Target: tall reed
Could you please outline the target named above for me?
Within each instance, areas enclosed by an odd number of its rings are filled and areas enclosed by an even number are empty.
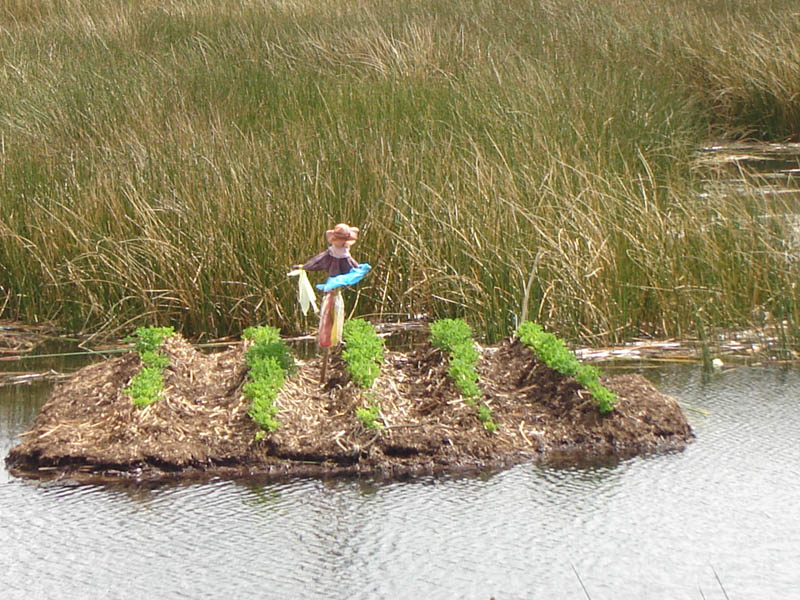
[[[609,343],[640,334],[675,335],[690,333],[699,310],[712,325],[745,325],[764,312],[798,323],[797,262],[782,215],[796,210],[792,202],[748,194],[732,197],[714,182],[720,175],[695,169],[696,149],[719,132],[777,137],[797,136],[800,40],[794,2],[665,2],[653,7],[628,0],[570,3],[518,0],[500,4],[446,0],[375,2],[290,0],[266,5],[255,0],[106,2],[5,0],[0,3],[0,302],[4,316],[55,321],[68,328],[113,336],[145,323],[172,324],[189,336],[234,334],[255,323],[270,322],[292,332],[313,327],[297,310],[287,270],[325,247],[323,231],[345,220],[363,228],[354,255],[374,268],[353,299],[353,311],[382,318],[421,313],[442,317],[466,315],[480,334],[492,340],[508,334],[524,314],[567,338]]]

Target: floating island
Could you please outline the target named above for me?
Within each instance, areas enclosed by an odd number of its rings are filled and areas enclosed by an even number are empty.
[[[660,392],[637,373],[602,377],[599,382],[618,397],[613,410],[602,415],[589,392],[572,377],[561,374],[537,359],[531,349],[515,338],[478,350],[477,370],[482,403],[492,410],[493,432],[476,415],[475,404],[465,400],[448,372],[448,358],[440,349],[427,343],[408,352],[386,351],[379,375],[366,392],[352,380],[339,349],[331,353],[324,386],[320,382],[323,359],[297,360],[295,374],[288,376],[275,401],[281,426],[267,434],[247,415],[251,404],[243,392],[248,376],[245,344],[232,344],[228,349],[208,355],[197,350],[178,334],[165,339],[160,349],[170,360],[163,373],[163,398],[143,409],[135,406],[126,390],[143,365],[139,353],[132,352],[85,367],[55,386],[31,428],[5,458],[11,472],[22,477],[117,478],[152,480],[167,478],[210,477],[366,475],[389,478],[501,468],[528,460],[574,464],[607,462],[640,455],[682,449],[694,436],[676,400]],[[366,402],[379,407],[377,427],[369,427],[354,415]]]

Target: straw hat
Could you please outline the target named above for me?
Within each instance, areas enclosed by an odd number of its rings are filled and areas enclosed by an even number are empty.
[[[348,242],[348,245],[352,245],[357,239],[359,231],[358,227],[352,227],[344,223],[337,224],[332,230],[326,230],[326,238],[329,243],[333,243],[335,240]]]

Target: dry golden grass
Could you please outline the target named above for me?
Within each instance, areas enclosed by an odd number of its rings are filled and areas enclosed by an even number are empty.
[[[264,321],[294,332],[314,327],[297,312],[288,268],[324,248],[323,231],[345,220],[363,228],[354,256],[373,265],[373,274],[347,302],[356,312],[384,319],[398,315],[464,316],[489,340],[505,336],[524,315],[571,339],[610,343],[644,333],[670,337],[694,328],[698,314],[708,326],[741,326],[766,313],[793,324],[797,315],[797,268],[785,215],[797,211],[789,197],[764,198],[755,185],[734,196],[720,184],[726,174],[696,165],[697,148],[720,131],[787,137],[798,134],[799,32],[792,3],[751,4],[736,12],[724,2],[687,8],[684,1],[646,7],[624,0],[609,3],[513,2],[500,6],[440,0],[422,3],[290,2],[87,2],[65,0],[0,3],[0,196],[0,303],[5,315],[115,336],[144,323],[173,324],[189,336],[224,336]]]

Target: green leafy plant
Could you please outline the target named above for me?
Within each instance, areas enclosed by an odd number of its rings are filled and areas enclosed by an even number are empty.
[[[477,384],[478,377],[475,367],[476,361],[471,360],[471,353],[475,349],[467,345],[458,345],[450,355],[450,360],[448,374],[454,381],[463,397],[470,403],[474,402],[474,398],[480,396],[481,392]]]
[[[382,428],[382,424],[378,421],[380,408],[377,398],[370,396],[370,402],[368,407],[360,407],[356,408],[356,416],[361,423],[366,429],[377,430]]]
[[[432,344],[443,351],[452,352],[456,345],[465,344],[471,342],[472,338],[472,331],[469,325],[463,319],[440,319],[431,324],[430,331],[430,339]]]
[[[147,352],[157,352],[165,339],[174,335],[174,327],[164,327],[148,326],[138,328],[133,335],[125,338],[124,342],[133,342],[136,350],[141,355]]]
[[[261,430],[257,435],[257,439],[278,429],[282,424],[277,417],[279,410],[275,403],[277,396],[285,381],[285,377],[296,370],[294,359],[289,350],[281,340],[277,328],[266,326],[246,328],[242,336],[251,343],[245,352],[245,359],[249,369],[248,374],[249,380],[243,387],[244,396],[251,402],[248,414]]]
[[[170,364],[169,358],[163,352],[148,350],[140,354],[141,362],[147,367],[162,370]]]
[[[152,404],[160,399],[163,394],[163,376],[162,369],[143,367],[131,380],[128,387],[123,391],[130,396],[134,405],[139,408],[143,408]]]
[[[482,393],[477,383],[478,377],[475,367],[480,357],[474,342],[471,329],[467,323],[460,319],[440,319],[431,324],[430,331],[430,340],[433,345],[449,355],[449,365],[448,374],[454,381],[466,403],[477,408],[477,413],[486,430],[492,433],[496,432],[497,426],[492,419],[491,410],[486,404],[477,405],[476,398],[480,397]]]
[[[161,398],[163,394],[163,370],[169,366],[169,357],[159,349],[166,339],[174,334],[174,329],[170,327],[151,327],[139,327],[133,336],[126,337],[124,341],[133,342],[143,365],[139,372],[132,378],[128,387],[122,391],[130,396],[135,406],[143,408],[152,404]]]
[[[381,365],[384,360],[384,340],[378,336],[373,325],[362,319],[352,319],[345,322],[343,326],[343,339],[345,343],[345,348],[342,353],[342,357],[353,380],[358,386],[366,390],[372,387],[380,372]],[[374,395],[369,394],[369,407],[356,407],[356,417],[366,429],[380,429],[383,425],[378,421],[380,408],[378,399]]]
[[[495,433],[497,430],[497,426],[492,417],[491,410],[485,403],[478,406],[478,412],[477,412],[479,420],[482,422],[486,430],[490,433]]]
[[[582,365],[570,350],[565,346],[564,342],[552,334],[545,332],[541,326],[527,320],[517,328],[517,338],[534,352],[537,358],[553,369],[565,375],[573,376],[579,384],[588,390],[594,399],[599,411],[604,414],[612,411],[617,399],[615,394],[600,384],[599,379],[601,372],[596,367],[589,365]]]
[[[248,364],[253,363],[262,358],[270,357],[276,359],[285,373],[290,375],[296,373],[296,366],[294,358],[289,349],[282,341],[277,328],[268,326],[257,326],[244,329],[242,336],[253,343],[245,353],[245,358]]]
[[[345,344],[345,348],[342,353],[342,357],[346,363],[348,371],[356,384],[365,389],[369,389],[380,374],[380,367],[384,359],[384,340],[378,336],[373,326],[368,322],[362,319],[353,319],[345,322],[343,326],[343,337]]]
[[[261,359],[250,367],[252,380],[247,382],[243,388],[244,394],[251,402],[248,414],[263,432],[273,432],[279,428],[281,424],[277,417],[278,409],[274,402],[285,380],[284,372],[276,359]]]
[[[474,398],[482,395],[477,385],[478,376],[475,369],[479,356],[472,338],[472,331],[468,324],[460,319],[441,319],[431,324],[430,331],[430,340],[433,345],[449,355],[450,359],[448,374],[454,380],[462,395],[467,399],[474,402]]]

